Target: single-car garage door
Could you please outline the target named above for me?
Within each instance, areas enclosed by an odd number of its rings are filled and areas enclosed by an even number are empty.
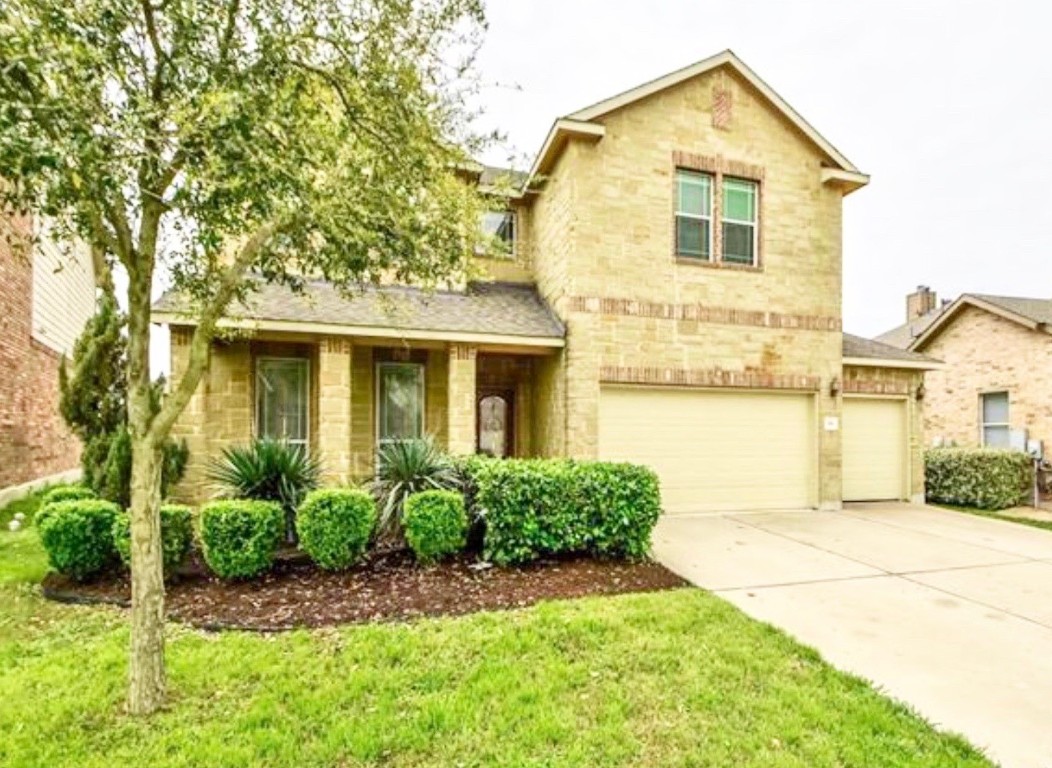
[[[660,476],[663,504],[666,512],[754,509],[802,508],[813,506],[816,490],[813,397],[802,394],[603,386],[600,399],[599,454],[601,459],[636,462],[652,467]]]
[[[843,468],[843,501],[892,500],[905,498],[907,463],[906,412],[905,401],[900,399],[886,399],[844,396],[842,434]]]

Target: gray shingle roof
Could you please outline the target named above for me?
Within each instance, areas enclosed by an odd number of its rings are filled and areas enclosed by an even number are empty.
[[[528,173],[506,168],[491,166],[483,166],[479,180],[480,186],[492,186],[498,183],[510,185],[513,189],[518,190],[524,185],[529,175]]]
[[[915,363],[938,363],[934,359],[925,355],[907,350],[878,341],[844,333],[843,338],[842,353],[844,357],[892,360]]]
[[[505,283],[471,283],[464,292],[438,291],[430,292],[408,287],[367,287],[349,296],[343,294],[330,284],[323,281],[308,281],[302,294],[280,285],[261,283],[244,305],[235,305],[228,314],[233,317],[263,320],[384,328],[402,330],[452,332],[556,338],[563,338],[566,333],[563,326],[532,285]],[[187,302],[181,295],[170,291],[162,296],[153,306],[154,313],[178,313],[187,309]]]
[[[1000,296],[975,293],[965,293],[959,298],[971,297],[1036,323],[1052,324],[1052,299]],[[892,329],[876,337],[881,342],[905,349],[918,337],[924,333],[954,302],[940,307],[908,323]]]

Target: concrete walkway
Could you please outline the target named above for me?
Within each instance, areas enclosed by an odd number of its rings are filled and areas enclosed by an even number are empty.
[[[924,506],[901,504],[848,505],[842,513],[803,511],[677,516],[662,519],[655,533],[654,553],[669,568],[737,605],[749,615],[783,628],[840,668],[871,680],[888,694],[908,703],[941,728],[961,733],[1007,768],[1049,768],[1052,764],[1052,533],[1017,524]]]

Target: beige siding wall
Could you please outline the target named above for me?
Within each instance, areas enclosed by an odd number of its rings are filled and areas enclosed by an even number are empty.
[[[882,397],[905,401],[907,412],[907,425],[909,445],[909,485],[911,498],[919,503],[924,497],[924,471],[923,452],[925,448],[923,426],[925,412],[930,406],[928,393],[921,401],[916,398],[918,390],[925,381],[926,372],[917,370],[853,366],[844,366],[843,390],[845,394],[862,395],[869,397]],[[927,376],[931,376],[933,372],[927,372]]]
[[[732,382],[737,386],[802,389],[819,393],[815,419],[840,414],[840,400],[827,394],[831,380],[841,375],[841,194],[819,181],[824,156],[741,79],[724,69],[695,79],[603,117],[607,135],[596,143],[571,142],[533,208],[534,268],[541,290],[568,324],[563,393],[566,424],[565,451],[584,458],[596,455],[599,380],[651,383]],[[762,177],[760,213],[761,268],[737,270],[676,260],[673,236],[676,152],[702,156],[731,169],[749,166]],[[840,433],[819,430],[820,502],[835,507],[840,495]],[[712,127],[711,104],[716,88],[731,91],[733,113],[729,130]]]
[[[40,241],[33,250],[32,291],[32,338],[60,354],[69,355],[86,322],[94,314],[96,292],[90,251],[83,244],[59,245],[51,239],[46,225],[41,225]]]
[[[1032,330],[981,309],[969,306],[965,308],[921,351],[946,363],[946,369],[929,372],[926,380],[925,417],[925,437],[929,445],[938,438],[964,446],[975,446],[981,443],[980,393],[992,391],[1007,391],[1009,395],[1009,415],[1011,428],[1028,430],[1030,437],[1043,440],[1047,451],[1052,450],[1052,393],[1049,383],[1052,378],[1052,334]]]

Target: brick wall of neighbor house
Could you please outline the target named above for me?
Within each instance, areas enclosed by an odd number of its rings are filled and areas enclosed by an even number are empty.
[[[910,369],[896,369],[871,367],[845,366],[843,370],[843,393],[892,397],[898,399],[906,397],[909,441],[910,479],[910,493],[913,498],[922,499],[924,492],[924,465],[923,456],[924,446],[923,426],[924,414],[927,409],[928,389],[923,400],[917,400],[918,389],[925,381],[925,371]]]
[[[33,337],[32,318],[33,271],[31,257],[17,252],[8,243],[7,233],[12,230],[15,235],[28,235],[31,226],[28,218],[0,217],[0,352],[0,489],[77,468],[79,464],[80,443],[67,429],[58,411],[58,372],[61,354]]]
[[[816,420],[840,413],[839,399],[828,395],[830,381],[841,374],[841,192],[821,184],[822,154],[735,73],[723,68],[661,92],[603,117],[607,135],[593,144],[572,142],[553,170],[533,210],[534,267],[540,287],[568,326],[565,358],[566,451],[585,458],[597,452],[597,420],[600,380],[728,380],[729,373],[752,386],[781,386],[789,380],[820,392]],[[673,233],[675,166],[715,169],[760,180],[760,268],[733,268],[689,263],[675,259]],[[820,501],[835,506],[840,498],[840,434],[820,430]],[[716,92],[731,93],[732,112],[715,128],[712,107]]]
[[[983,310],[968,305],[921,351],[946,363],[945,369],[929,372],[926,381],[924,440],[930,445],[937,437],[964,446],[980,445],[980,393],[990,391],[1009,391],[1009,424],[1016,429],[1027,428],[1030,437],[1044,440],[1047,454],[1052,448],[1052,335],[1032,330]]]

